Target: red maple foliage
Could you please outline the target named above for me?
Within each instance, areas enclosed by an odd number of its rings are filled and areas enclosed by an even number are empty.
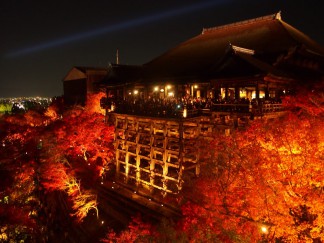
[[[56,108],[49,112],[57,120],[51,124],[49,133],[43,133],[42,141],[43,159],[44,163],[42,163],[43,171],[42,183],[46,190],[62,190],[67,192],[72,202],[72,207],[75,211],[74,215],[78,221],[82,221],[91,208],[97,210],[97,205],[95,193],[89,191],[88,189],[109,170],[112,163],[113,153],[113,138],[114,132],[113,127],[107,126],[104,122],[104,117],[100,111],[100,99],[103,95],[100,93],[94,94],[87,100],[92,100],[84,107],[75,106],[67,110],[60,116],[56,115]]]
[[[113,242],[117,243],[132,242],[138,242],[145,243],[154,242],[157,238],[157,232],[153,226],[151,225],[153,224],[143,222],[140,216],[136,216],[138,217],[134,217],[130,224],[129,223],[128,229],[123,231],[119,234],[111,230],[109,231],[103,239],[101,239],[101,242],[109,243]]]
[[[182,208],[185,219],[182,226],[191,241],[196,242],[203,239],[218,240],[225,242],[241,241],[255,242],[261,239],[298,242],[324,239],[324,219],[323,215],[324,207],[323,183],[324,177],[322,172],[324,147],[323,132],[323,99],[311,93],[304,99],[304,103],[298,98],[287,98],[293,111],[278,119],[269,121],[258,120],[253,122],[249,128],[243,132],[238,131],[231,136],[222,136],[213,141],[210,148],[214,153],[213,157],[205,166],[200,177],[197,181],[191,200]],[[317,102],[313,102],[316,98]]]

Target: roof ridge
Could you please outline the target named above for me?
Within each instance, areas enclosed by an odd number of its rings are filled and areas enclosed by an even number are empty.
[[[106,67],[102,66],[73,66],[73,68],[79,69],[81,72],[82,70],[81,69],[106,69]]]
[[[202,34],[209,33],[214,31],[217,30],[231,28],[231,27],[243,25],[255,22],[266,20],[274,20],[276,19],[281,20],[281,11],[277,12],[277,13],[260,17],[247,20],[245,20],[229,24],[213,27],[207,28],[203,28],[201,35]]]
[[[253,55],[255,54],[255,50],[251,49],[244,48],[239,46],[230,44],[230,48],[236,53],[242,53],[246,54]]]

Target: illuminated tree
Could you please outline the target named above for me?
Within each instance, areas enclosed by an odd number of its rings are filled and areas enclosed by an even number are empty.
[[[72,208],[76,211],[71,215],[76,217],[78,222],[80,222],[86,217],[90,210],[95,210],[96,212],[97,218],[98,218],[97,197],[95,194],[88,190],[81,191],[79,191],[79,193],[73,197],[73,204]]]
[[[95,180],[106,171],[109,170],[109,166],[112,164],[111,159],[113,158],[114,152],[113,144],[114,128],[110,127],[105,124],[103,115],[99,113],[93,113],[93,111],[99,108],[93,108],[89,105],[90,108],[83,109],[82,107],[75,107],[71,110],[68,110],[63,116],[62,120],[63,124],[55,129],[55,132],[57,139],[56,143],[59,150],[62,150],[72,165],[74,161],[74,166],[78,168],[78,172],[83,173],[93,172],[93,179]]]
[[[108,243],[113,242],[117,243],[132,242],[139,242],[144,243],[153,242],[157,240],[158,235],[156,231],[153,226],[149,223],[147,223],[143,222],[140,216],[136,216],[138,217],[134,217],[130,224],[129,223],[128,229],[123,231],[119,234],[111,230],[106,234],[105,238],[101,239],[101,242],[105,242]]]
[[[47,191],[62,191],[66,192],[72,202],[72,209],[75,211],[71,215],[76,217],[77,221],[80,222],[85,218],[90,210],[93,209],[98,213],[96,195],[89,190],[83,190],[80,185],[80,181],[71,175],[73,174],[63,163],[57,162],[47,162],[43,164],[42,179],[42,184]]]
[[[229,137],[219,137],[212,143],[211,148],[214,152],[213,159],[206,164],[199,179],[190,202],[183,207],[184,218],[183,229],[192,241],[202,239],[207,236],[212,240],[221,240],[222,242],[245,241],[249,242],[264,239],[271,241],[277,240],[297,242],[324,239],[324,224],[323,213],[324,209],[323,182],[324,177],[322,172],[324,147],[323,132],[323,100],[321,95],[310,93],[303,102],[297,97],[298,103],[291,97],[286,100],[293,112],[289,112],[280,119],[268,121],[254,121],[247,130],[242,132],[238,131]]]
[[[45,189],[49,191],[60,190],[66,190],[67,187],[69,183],[69,176],[68,176],[66,167],[63,164],[59,162],[54,162],[47,161],[42,165],[42,169],[41,174],[42,184]]]
[[[47,135],[43,133],[43,153],[46,158],[42,157],[46,161],[42,166],[44,169],[42,175],[42,183],[46,190],[52,191],[57,190],[65,191],[72,203],[72,209],[75,211],[71,215],[76,217],[77,221],[81,222],[92,208],[98,213],[96,195],[85,188],[89,188],[102,175],[111,163],[111,159],[113,155],[113,148],[112,144],[113,134],[113,128],[106,125],[102,114],[94,112],[100,108],[99,101],[87,105],[86,108],[76,106],[65,111],[60,119],[57,115],[55,107],[51,113],[49,108],[46,116],[51,117],[57,120],[50,126],[52,132]],[[95,97],[100,95],[93,95],[94,100],[101,100]]]
[[[98,213],[96,196],[95,191],[83,188],[90,188],[95,180],[106,170],[113,153],[112,147],[113,129],[105,125],[103,114],[93,112],[100,103],[89,105],[85,108],[74,107],[63,112],[61,99],[57,99],[43,114],[35,111],[30,111],[19,114],[2,116],[0,122],[0,169],[8,172],[4,177],[0,176],[0,220],[1,240],[6,239],[17,242],[24,238],[19,232],[27,232],[30,236],[31,232],[37,232],[37,225],[41,226],[40,218],[36,226],[35,221],[40,205],[38,195],[45,193],[41,198],[62,197],[65,201],[64,192],[69,201],[66,205],[71,205],[71,209],[67,207],[64,213],[71,214],[79,222],[83,221],[89,211],[94,210]],[[50,209],[46,211],[58,218],[53,212],[59,207],[55,200],[50,202]],[[42,217],[43,223],[48,224],[47,217]],[[87,175],[92,174],[92,179]],[[45,230],[42,234],[48,234]],[[64,193],[57,193],[59,191]]]

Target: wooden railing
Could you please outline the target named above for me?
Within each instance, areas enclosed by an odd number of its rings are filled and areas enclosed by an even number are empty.
[[[248,104],[213,104],[211,108],[212,111],[225,112],[247,112],[245,113],[251,112],[251,108],[252,106]]]
[[[262,113],[274,112],[283,111],[283,107],[282,104],[278,103],[274,103],[276,104],[263,104],[262,107]]]
[[[175,118],[184,117],[188,118],[200,116],[207,116],[211,114],[211,112],[229,113],[232,114],[236,113],[241,114],[245,114],[262,115],[266,113],[278,112],[283,110],[282,104],[280,103],[249,104],[234,104],[230,103],[226,104],[213,104],[208,108],[185,108],[187,107],[176,108],[169,106],[145,107],[132,104],[129,107],[126,103],[119,107],[118,105],[111,105],[112,103],[107,104],[103,101],[101,104],[101,108],[106,108],[110,112],[115,112],[121,114],[139,115],[140,116],[156,117]],[[112,111],[111,107],[115,107]]]

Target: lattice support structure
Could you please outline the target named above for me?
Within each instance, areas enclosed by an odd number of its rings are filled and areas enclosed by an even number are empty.
[[[185,121],[181,119],[163,119],[134,116],[118,114],[115,114],[115,138],[116,160],[116,171],[119,179],[123,179],[125,183],[134,183],[134,185],[141,185],[152,190],[156,189],[160,190],[164,193],[176,193],[182,188],[183,180],[183,174],[189,171],[197,176],[199,175],[199,152],[196,148],[196,143],[203,126],[200,122],[200,119],[193,119],[190,121]]]
[[[174,194],[178,193],[182,188],[185,175],[198,176],[200,172],[200,156],[198,146],[200,139],[206,139],[211,138],[214,130],[224,125],[224,131],[234,124],[227,117],[207,116],[186,119],[180,118],[176,119],[164,118],[143,117],[123,114],[114,114],[115,128],[116,169],[117,177],[121,180],[132,185],[142,186],[152,191],[156,189],[165,194],[169,193]]]

